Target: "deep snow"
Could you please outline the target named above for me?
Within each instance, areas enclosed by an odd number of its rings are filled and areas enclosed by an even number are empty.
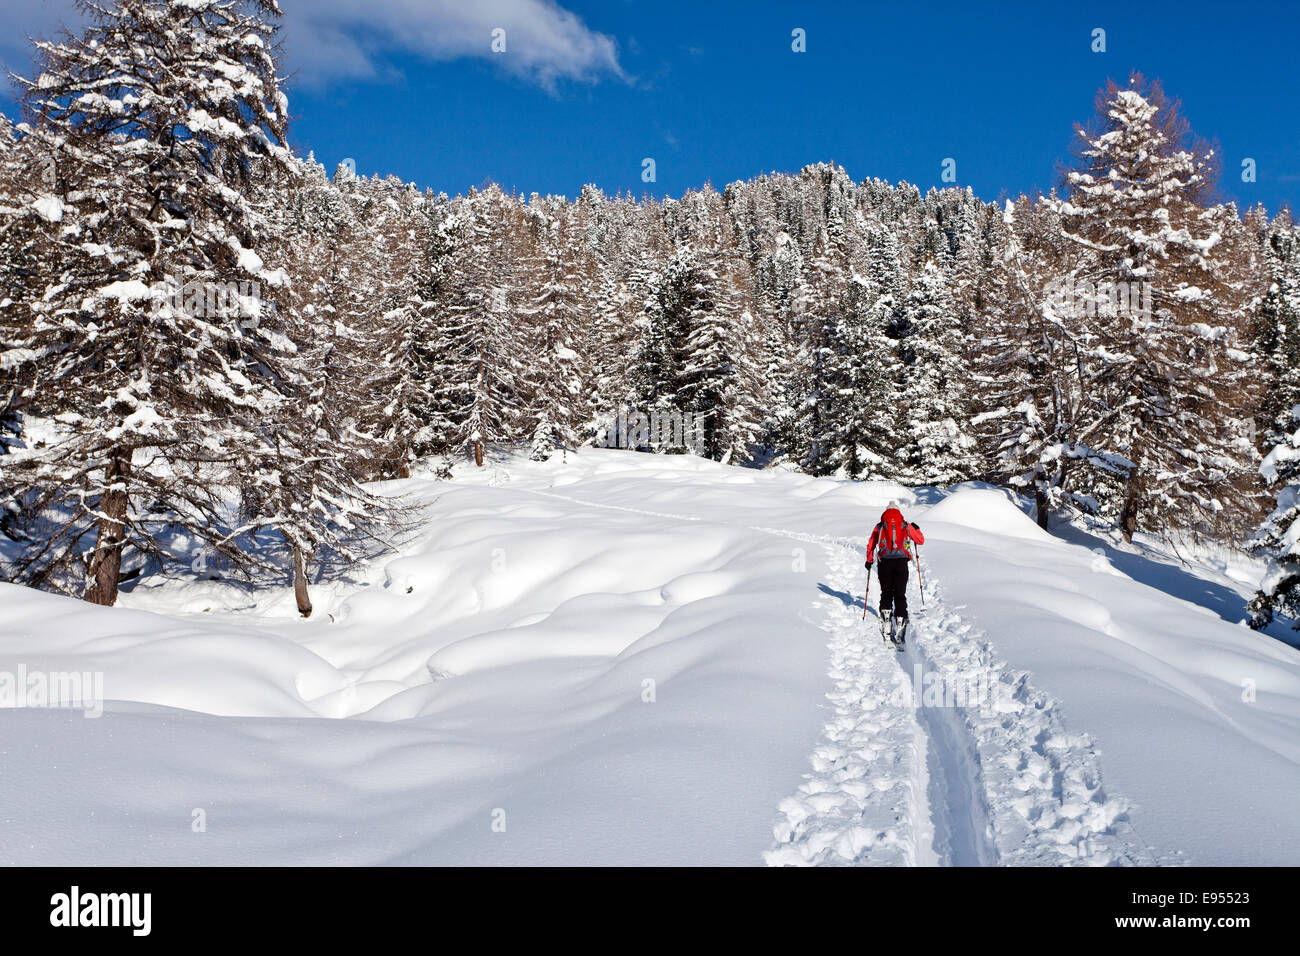
[[[689,457],[589,449],[541,464],[507,456],[444,483],[418,477],[381,488],[420,504],[422,519],[398,548],[313,589],[314,617],[297,620],[289,587],[255,589],[215,580],[145,578],[112,609],[0,584],[0,672],[102,671],[107,702],[102,718],[40,708],[0,710],[0,861],[12,863],[1011,863],[1293,863],[1300,837],[1292,796],[1300,790],[1300,651],[1230,620],[1248,586],[1197,564],[1181,567],[1071,527],[1046,535],[1002,492],[970,485],[945,492],[733,468]],[[873,618],[862,622],[862,540],[891,496],[925,529],[926,602],[905,655],[883,646]],[[934,674],[979,690],[960,707],[914,699]]]

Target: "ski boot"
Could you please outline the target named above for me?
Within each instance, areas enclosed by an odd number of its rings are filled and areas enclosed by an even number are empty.
[[[896,649],[901,652],[905,649],[905,640],[908,627],[908,617],[899,618],[896,632],[893,636],[893,642]]]

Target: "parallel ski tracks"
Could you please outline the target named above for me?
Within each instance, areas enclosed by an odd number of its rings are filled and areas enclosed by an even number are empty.
[[[1092,738],[1065,730],[1057,703],[1031,687],[1027,677],[997,659],[983,635],[946,604],[927,567],[926,611],[914,606],[906,650],[901,654],[882,642],[874,610],[862,621],[862,606],[854,596],[863,583],[863,553],[857,540],[754,525],[749,530],[815,544],[825,549],[829,581],[818,604],[828,636],[831,714],[809,758],[810,769],[794,793],[778,804],[773,843],[762,855],[769,865],[1146,865],[1165,861],[1142,842],[1128,819],[1129,803],[1105,791]],[[529,488],[532,493],[585,506],[690,522],[707,521],[700,517],[591,501]],[[936,686],[937,702],[926,696]]]

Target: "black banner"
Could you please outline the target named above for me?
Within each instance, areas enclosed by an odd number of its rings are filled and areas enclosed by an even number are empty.
[[[786,934],[850,933],[865,946],[880,932],[901,933],[921,945],[1045,933],[1071,940],[1132,937],[1181,943],[1192,934],[1231,945],[1259,928],[1276,933],[1293,929],[1293,914],[1282,914],[1294,870],[1230,868],[1128,869],[941,869],[784,872],[762,869],[707,870],[477,869],[399,868],[357,869],[286,868],[280,869],[42,868],[11,871],[0,909],[7,930],[20,935],[76,936],[78,944],[112,936],[120,943],[250,941],[281,937],[299,942],[393,941],[427,931],[431,946],[451,939],[445,934],[486,930],[493,942],[565,924],[574,932],[611,931],[610,944],[621,938],[672,938],[701,931],[711,938],[762,939],[777,929]]]

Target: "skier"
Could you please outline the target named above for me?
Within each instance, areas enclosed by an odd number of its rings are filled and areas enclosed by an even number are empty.
[[[908,576],[908,564],[912,556],[911,543],[924,544],[924,538],[918,526],[905,521],[896,500],[891,500],[872,533],[867,548],[865,567],[868,573],[868,584],[875,554],[879,562],[878,576],[881,588],[880,613],[882,636],[893,639],[901,648],[905,639],[908,613],[906,591]]]

